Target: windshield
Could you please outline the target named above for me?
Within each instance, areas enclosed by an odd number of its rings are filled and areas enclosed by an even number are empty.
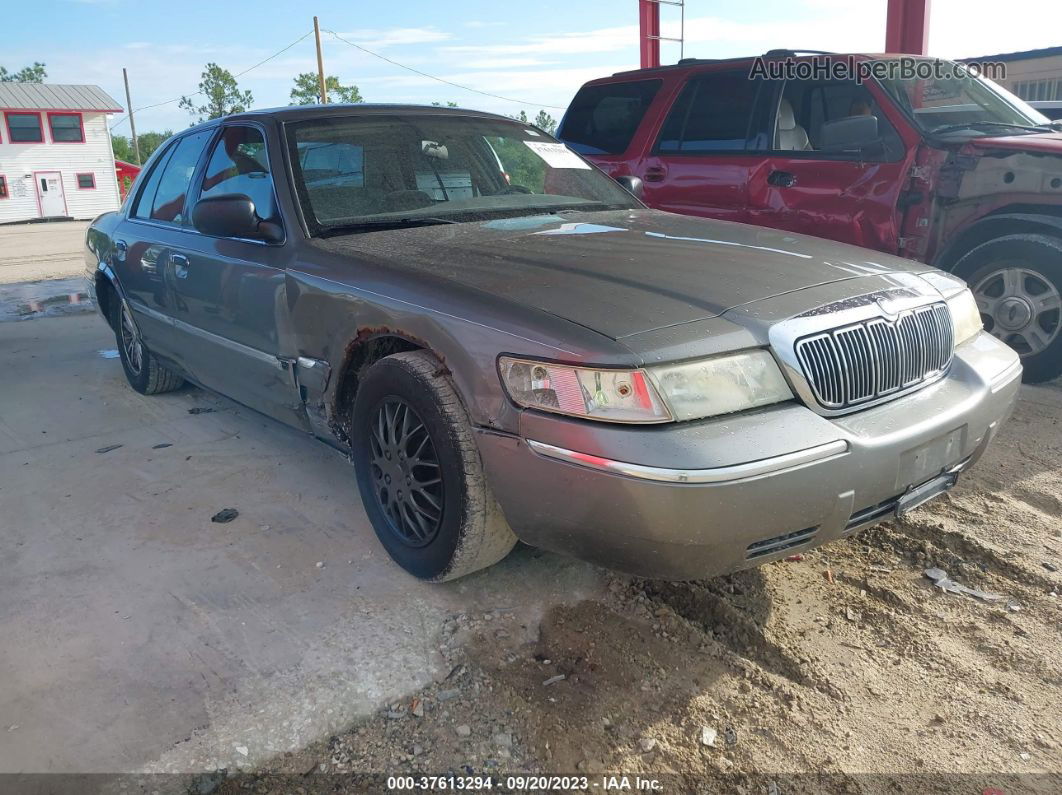
[[[1045,126],[1050,123],[1048,119],[994,82],[981,77],[974,77],[962,65],[936,60],[923,62],[936,70],[932,77],[889,77],[880,81],[885,89],[911,116],[924,132],[935,133],[968,129],[981,134],[999,134],[1000,128],[1011,127],[1019,131],[1023,128]],[[889,64],[899,66],[899,61],[884,61]],[[901,70],[897,67],[893,74],[899,74]]]
[[[288,127],[297,190],[305,215],[318,234],[333,229],[365,230],[406,225],[470,221],[517,215],[574,210],[624,209],[639,206],[628,192],[547,134],[519,123],[473,117],[425,113],[421,115],[367,115],[322,118],[298,122]]]

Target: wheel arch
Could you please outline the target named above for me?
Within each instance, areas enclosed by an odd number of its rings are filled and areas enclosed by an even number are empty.
[[[330,424],[333,432],[343,443],[349,443],[354,399],[364,371],[378,360],[399,352],[422,350],[429,352],[439,360],[441,366],[445,367],[442,356],[425,341],[408,333],[387,327],[362,327],[346,345],[341,366],[338,368],[329,405]]]
[[[937,267],[950,272],[965,255],[979,246],[992,240],[1015,234],[1042,234],[1062,239],[1062,215],[1044,211],[1044,208],[1038,208],[1034,211],[1024,212],[1021,207],[985,216],[971,224],[948,243],[932,264]]]
[[[115,331],[115,308],[121,300],[121,291],[115,275],[110,267],[101,263],[95,272],[93,280],[96,304],[100,312],[110,327]]]

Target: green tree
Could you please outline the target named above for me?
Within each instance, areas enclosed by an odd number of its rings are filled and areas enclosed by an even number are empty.
[[[458,103],[453,101],[447,101],[444,106],[450,108],[455,108],[459,107]],[[434,106],[440,107],[444,104],[434,100],[431,104]]]
[[[532,124],[550,135],[555,135],[558,124],[554,118],[544,110],[540,110]]]
[[[139,164],[146,162],[153,152],[166,140],[174,134],[171,130],[161,132],[146,132],[138,135],[138,143],[141,159]],[[112,144],[112,149],[115,158],[129,163],[138,164],[134,148],[131,139],[125,135],[112,134],[111,138]]]
[[[47,76],[44,63],[38,62],[34,62],[33,66],[25,67],[17,72],[10,72],[4,67],[0,65],[0,82],[23,82],[42,83]]]
[[[198,94],[203,97],[204,103],[197,106],[191,97],[182,97],[178,106],[197,117],[199,122],[245,111],[254,103],[251,91],[241,91],[233,75],[227,70],[212,62],[207,64],[202,74]]]
[[[519,122],[532,125],[551,135],[555,135],[558,123],[551,115],[544,110],[540,110],[532,122],[524,109],[519,114],[511,117]]]
[[[317,73],[311,72],[299,73],[294,79],[294,86],[290,92],[290,105],[303,105],[316,104],[320,101],[319,92],[319,79]],[[328,76],[325,80],[326,89],[329,103],[361,103],[363,99],[356,85],[345,86],[341,84],[336,76]]]
[[[113,154],[115,159],[130,163],[137,164],[135,153],[131,140],[126,136],[112,133],[111,140]]]
[[[149,157],[167,140],[174,135],[172,129],[160,132],[151,131],[143,133],[138,136],[138,143],[142,162],[146,162]]]

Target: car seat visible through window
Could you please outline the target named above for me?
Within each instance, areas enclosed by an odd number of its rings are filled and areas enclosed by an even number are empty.
[[[775,136],[775,148],[779,150],[796,151],[805,151],[811,148],[807,133],[803,127],[797,123],[791,103],[787,98],[780,99],[777,117]]]

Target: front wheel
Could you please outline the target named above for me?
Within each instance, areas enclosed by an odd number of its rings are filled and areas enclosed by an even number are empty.
[[[1062,374],[1062,240],[1044,235],[1011,235],[987,242],[973,249],[959,260],[954,271],[967,280],[980,309],[985,330],[1014,348],[1021,355],[1025,381],[1035,383],[1051,380]]]
[[[506,556],[517,542],[488,486],[468,416],[444,368],[435,357],[421,350],[387,356],[368,368],[357,390],[352,415],[352,448],[359,491],[368,516],[381,543],[396,562],[412,575],[431,581],[448,581],[493,564]]]

